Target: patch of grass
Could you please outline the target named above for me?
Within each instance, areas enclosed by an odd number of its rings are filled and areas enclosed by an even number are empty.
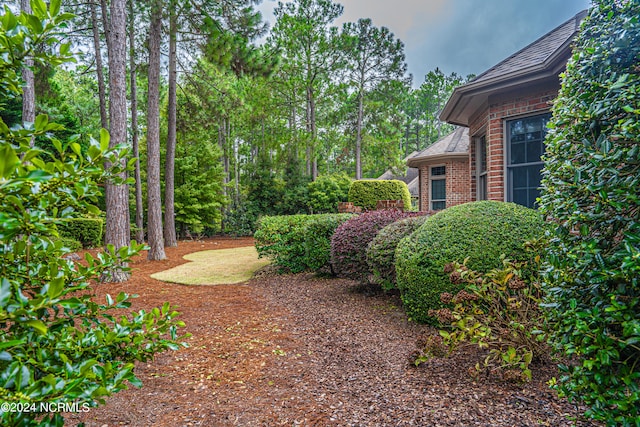
[[[183,258],[191,262],[151,275],[154,279],[166,282],[189,285],[214,285],[239,283],[249,280],[258,269],[270,263],[265,259],[259,259],[255,247],[250,246],[239,248],[201,251],[187,255]]]

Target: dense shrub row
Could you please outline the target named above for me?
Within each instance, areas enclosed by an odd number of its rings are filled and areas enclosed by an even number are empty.
[[[546,308],[553,347],[561,353],[577,356],[572,363],[563,365],[556,386],[559,394],[590,406],[586,414],[611,426],[640,426],[640,79],[640,0],[594,0],[592,8],[584,21],[566,70],[550,124],[541,194],[541,211],[554,221],[556,227],[546,251],[544,285],[547,295]]]
[[[57,227],[60,237],[75,240],[81,243],[83,247],[88,248],[101,246],[103,242],[104,226],[104,221],[100,218],[90,218],[70,218],[58,224]]]
[[[485,272],[501,266],[500,256],[504,255],[515,261],[523,260],[523,243],[543,236],[545,225],[541,215],[536,211],[516,204],[492,201],[480,201],[451,207],[428,218],[422,226],[409,237],[402,240],[398,246],[396,256],[397,285],[400,290],[407,313],[411,319],[423,322],[434,322],[433,318],[428,315],[429,310],[441,308],[440,295],[443,292],[455,293],[462,289],[462,284],[452,284],[444,270],[445,264],[454,261],[461,262],[466,259],[468,268],[481,272]]]
[[[379,283],[385,291],[396,288],[396,274],[395,267],[396,259],[395,255],[397,246],[402,239],[410,235],[420,227],[426,220],[427,216],[419,216],[402,219],[386,226],[375,236],[368,246],[366,251],[367,263],[376,283]]]
[[[351,218],[353,214],[334,214],[302,215],[264,216],[258,222],[258,226],[254,235],[256,247],[260,257],[267,257],[283,271],[295,273],[307,270],[318,270],[327,265],[330,259],[330,240],[336,228],[342,223]]]
[[[379,200],[402,200],[404,204],[405,209],[411,208],[411,196],[407,184],[399,180],[359,180],[353,182],[348,193],[348,201],[353,203],[354,205],[362,207],[363,210],[375,210]]]
[[[337,228],[331,240],[331,262],[335,272],[339,276],[367,283],[369,275],[369,268],[367,264],[367,247],[382,228],[403,218],[417,215],[417,213],[409,213],[393,209],[366,212],[347,221]]]

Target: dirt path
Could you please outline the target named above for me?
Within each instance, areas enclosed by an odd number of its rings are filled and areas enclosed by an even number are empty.
[[[552,372],[549,368],[535,370],[532,384],[521,386],[490,381],[477,384],[471,381],[465,370],[472,365],[471,355],[431,361],[417,369],[408,363],[408,357],[416,348],[415,343],[429,328],[407,322],[397,297],[362,292],[350,281],[320,278],[306,274],[287,276],[265,275],[241,285],[185,286],[167,284],[149,278],[150,274],[181,264],[183,254],[202,250],[252,245],[252,239],[216,239],[203,242],[180,242],[179,248],[167,248],[168,260],[148,263],[145,254],[133,263],[133,278],[124,285],[100,285],[97,294],[125,292],[140,294],[132,309],[150,308],[166,301],[178,306],[191,337],[189,349],[162,354],[151,363],[138,365],[135,371],[145,386],[119,393],[107,400],[107,404],[84,414],[71,414],[68,419],[70,426],[82,421],[88,426],[326,426],[548,426],[593,425],[582,421],[575,424],[567,418],[577,414],[573,406],[554,397],[545,384]]]

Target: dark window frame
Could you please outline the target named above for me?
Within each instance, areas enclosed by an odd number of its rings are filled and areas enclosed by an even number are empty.
[[[536,198],[539,194],[539,187],[532,187],[530,182],[532,178],[531,171],[536,170],[541,171],[544,164],[541,158],[545,149],[544,141],[547,131],[546,124],[551,117],[551,112],[546,112],[508,119],[505,123],[505,170],[506,186],[505,201],[514,202],[532,208],[537,208]],[[526,174],[526,185],[514,189],[514,174],[519,172]],[[513,161],[514,152],[513,151],[516,144],[522,145],[519,153],[521,161]],[[516,197],[514,191],[526,192],[526,202],[522,203],[522,196]],[[511,126],[517,126],[519,121],[522,127],[520,132],[513,130]],[[529,132],[525,126],[530,123],[532,127]],[[534,129],[537,124],[541,125],[538,131]],[[531,157],[532,148],[535,149],[535,155]],[[540,132],[540,137],[535,137],[536,132]],[[514,141],[515,137],[522,140]],[[540,143],[539,147],[532,145]]]
[[[446,209],[446,165],[435,165],[429,167],[429,180],[430,184],[429,193],[430,195],[429,200],[429,204],[430,210],[434,211]],[[442,181],[444,186],[444,198],[434,199],[434,187],[433,185],[434,181]],[[435,175],[434,172],[438,172]]]
[[[487,200],[488,196],[488,155],[487,150],[486,135],[482,135],[476,138],[476,200]]]

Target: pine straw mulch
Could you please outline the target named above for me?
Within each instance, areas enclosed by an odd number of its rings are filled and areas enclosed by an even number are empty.
[[[187,286],[169,284],[150,279],[150,274],[184,263],[182,255],[201,250],[247,246],[254,242],[250,239],[217,238],[203,241],[180,242],[178,248],[167,248],[168,260],[148,262],[144,253],[134,261],[132,280],[120,285],[98,285],[96,292],[100,298],[107,292],[114,295],[121,291],[138,294],[131,309],[148,309],[168,301],[178,306],[190,337],[188,349],[160,354],[153,362],[137,365],[136,373],[145,385],[140,389],[132,388],[107,399],[107,404],[84,413],[66,415],[70,426],[84,421],[87,426],[467,426],[583,426],[596,425],[580,418],[576,407],[554,396],[545,383],[555,373],[552,366],[535,367],[533,381],[525,386],[492,379],[474,382],[467,372],[479,357],[471,351],[445,359],[433,359],[417,368],[408,362],[417,342],[425,333],[433,332],[426,326],[407,322],[398,297],[367,291],[346,280],[319,277],[309,274],[278,276],[266,270],[250,281],[241,285]]]

